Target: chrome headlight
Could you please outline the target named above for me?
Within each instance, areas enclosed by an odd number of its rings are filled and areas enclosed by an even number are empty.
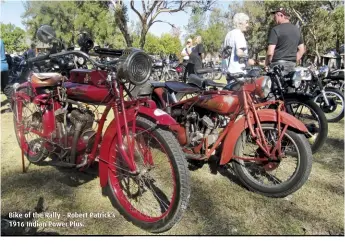
[[[265,78],[262,83],[261,89],[263,93],[263,96],[266,98],[271,91],[272,83],[271,78],[269,77],[265,77]]]
[[[293,74],[292,81],[293,85],[295,88],[299,88],[300,84],[301,86],[302,77],[301,72],[303,71],[295,71],[294,76]]]

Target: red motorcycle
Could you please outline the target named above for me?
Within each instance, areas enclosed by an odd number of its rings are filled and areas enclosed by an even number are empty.
[[[140,228],[152,232],[162,232],[170,229],[179,221],[188,204],[190,195],[190,180],[187,161],[177,141],[171,132],[166,127],[179,125],[169,114],[157,109],[153,101],[145,98],[126,100],[123,93],[131,94],[127,86],[140,85],[148,80],[151,70],[151,60],[144,52],[133,49],[126,49],[115,66],[98,63],[82,51],[68,51],[49,55],[50,58],[72,55],[86,59],[94,65],[95,70],[77,69],[70,71],[70,81],[65,81],[59,73],[33,73],[31,81],[16,85],[13,97],[14,126],[19,145],[29,161],[40,165],[47,157],[51,157],[50,165],[69,167],[83,171],[98,159],[100,184],[113,204],[124,217]],[[102,115],[98,117],[89,107],[93,105],[106,105]],[[107,116],[112,109],[114,117],[103,134],[102,133]],[[44,34],[53,32],[44,30]],[[48,38],[42,40],[48,42]],[[34,58],[30,62],[38,60]]]
[[[179,125],[169,125],[170,129],[175,132],[178,140],[192,165],[202,165],[213,156],[218,160],[219,165],[224,166],[231,162],[237,176],[249,189],[270,197],[284,197],[298,190],[307,181],[312,165],[312,158],[311,149],[305,135],[309,132],[303,123],[291,115],[283,111],[284,107],[282,101],[270,101],[262,103],[257,103],[257,97],[264,98],[271,90],[271,81],[269,77],[265,76],[234,86],[229,90],[218,90],[223,85],[191,75],[188,84],[176,82],[152,83],[153,90],[151,96],[159,108],[163,109],[178,121]],[[272,104],[278,105],[278,109],[267,109]],[[185,95],[182,99],[175,97]],[[194,96],[188,97],[188,93]]]

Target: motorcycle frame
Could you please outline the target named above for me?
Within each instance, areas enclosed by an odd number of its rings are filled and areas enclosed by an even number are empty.
[[[105,186],[107,182],[107,176],[108,166],[104,166],[104,163],[109,165],[108,158],[110,146],[116,136],[120,154],[122,155],[132,174],[136,174],[137,170],[133,155],[134,149],[134,139],[131,139],[130,132],[134,134],[136,127],[134,121],[130,131],[128,123],[136,120],[137,115],[140,114],[155,121],[156,124],[165,126],[176,124],[175,120],[165,113],[156,115],[154,111],[156,107],[155,103],[147,98],[125,100],[123,92],[125,91],[123,84],[113,80],[112,83],[112,99],[108,102],[99,122],[95,137],[95,141],[92,147],[91,152],[88,156],[86,165],[78,169],[82,171],[89,166],[98,158],[100,162],[99,170],[101,185]],[[52,98],[51,94],[42,94],[32,97],[22,92],[16,91],[14,97],[16,101],[17,112],[16,117],[19,130],[21,134],[20,147],[24,149],[24,126],[21,119],[22,109],[22,104],[18,105],[18,100],[23,99],[38,105],[43,110],[42,124],[44,124],[42,132],[36,130],[31,128],[26,130],[38,135],[43,138],[50,139],[53,133],[56,129],[56,124],[54,112],[61,107],[60,103]],[[102,139],[103,128],[110,109],[112,109],[114,114],[114,118],[108,127]],[[128,154],[124,149],[123,136],[127,139],[126,147],[128,148]],[[29,87],[31,84],[27,82],[20,87]],[[99,155],[97,153],[100,146]],[[54,107],[50,108],[51,104]]]
[[[203,157],[197,159],[200,160],[204,160],[209,159],[214,152],[222,145],[228,150],[222,150],[221,154],[220,165],[223,165],[227,163],[232,159],[251,161],[267,161],[267,158],[255,158],[234,156],[233,151],[236,143],[243,130],[248,129],[252,137],[255,138],[257,144],[262,150],[269,160],[278,161],[282,158],[282,154],[280,145],[284,135],[289,126],[303,133],[308,133],[307,129],[304,124],[292,116],[284,112],[284,102],[278,100],[268,101],[260,103],[254,103],[251,95],[256,88],[255,84],[245,84],[240,91],[229,91],[225,90],[219,91],[202,91],[202,95],[222,94],[233,95],[238,95],[240,102],[235,112],[229,116],[230,121],[222,131],[213,146],[209,149],[207,137],[202,139],[201,143],[197,146],[193,147],[192,151],[184,149],[185,152],[191,154],[198,154],[204,144],[205,151],[206,151]],[[278,135],[278,140],[274,148],[270,148],[264,135],[261,123],[268,123],[271,122],[277,123]],[[169,128],[176,132],[180,144],[183,144],[186,134],[184,137],[185,129],[182,130],[174,125]],[[186,100],[167,106],[168,109],[183,104],[197,100],[200,96],[196,96]],[[278,108],[276,110],[268,109],[261,109],[273,104],[278,104]],[[255,123],[258,127],[254,127]],[[161,101],[164,98],[160,97]]]

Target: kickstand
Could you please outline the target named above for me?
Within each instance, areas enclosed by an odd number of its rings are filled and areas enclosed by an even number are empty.
[[[25,167],[25,165],[24,152],[22,148],[21,149],[22,166],[22,172],[25,173],[26,173],[28,168]]]

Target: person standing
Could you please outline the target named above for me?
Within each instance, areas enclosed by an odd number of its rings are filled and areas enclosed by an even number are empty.
[[[9,71],[8,73],[9,67],[7,61],[7,59],[5,53],[5,49],[4,44],[2,39],[0,39],[0,55],[1,73],[1,90],[7,97],[8,100],[9,98],[8,94],[7,96],[6,86],[8,85],[9,79]]]
[[[269,35],[268,42],[268,46],[265,63],[266,71],[268,68],[268,66],[273,67],[277,65],[283,65],[285,74],[293,71],[296,65],[301,59],[305,52],[305,48],[300,30],[294,25],[290,23],[290,14],[283,8],[279,8],[271,12],[271,14],[274,14],[274,20],[277,26],[273,27]]]
[[[246,66],[246,61],[248,56],[248,51],[247,42],[245,38],[244,33],[248,30],[249,24],[249,16],[244,13],[236,13],[233,18],[234,29],[227,33],[223,45],[223,49],[231,47],[232,51],[230,57],[225,58],[227,62],[228,66],[228,73],[245,73],[244,69]],[[249,59],[247,63],[250,65],[254,65],[254,60]]]
[[[201,36],[197,36],[194,41],[195,47],[192,48],[192,51],[189,57],[189,59],[186,70],[188,74],[195,74],[197,69],[201,69],[204,57],[204,48],[202,42],[202,38]]]
[[[31,44],[30,48],[31,47],[30,49],[29,49],[23,54],[26,59],[27,59],[31,58],[36,57],[36,53],[35,49],[36,51],[36,46],[35,44]]]
[[[192,51],[192,40],[193,39],[189,38],[186,45],[181,52],[181,56],[183,56],[183,62],[184,70],[183,81],[186,82],[187,72],[187,66],[189,59],[189,57]]]

